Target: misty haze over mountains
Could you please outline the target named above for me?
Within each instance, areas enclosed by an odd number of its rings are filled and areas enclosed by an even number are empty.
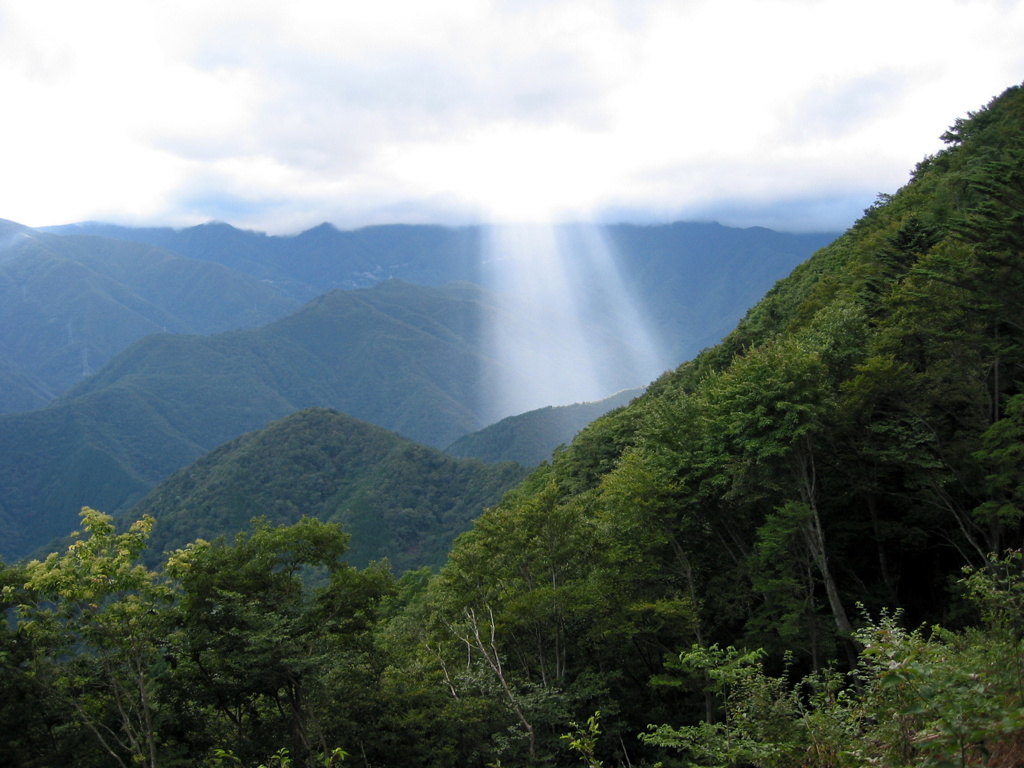
[[[504,285],[488,285],[487,232],[481,228],[396,225],[341,232],[328,223],[294,236],[268,236],[215,223],[182,230],[134,229],[94,223],[34,230],[6,221],[0,231],[0,384],[0,520],[4,557],[18,557],[71,529],[81,505],[122,512],[169,474],[223,443],[303,408],[327,406],[439,449],[504,417],[547,406],[599,399],[641,385],[721,338],[766,290],[832,236],[783,234],[760,228],[740,230],[712,224],[618,225],[591,234],[567,225],[545,236],[552,252],[522,255],[545,294],[508,296]],[[522,445],[532,461],[571,437],[579,422],[557,410],[541,418],[558,418],[565,426],[539,441],[528,435],[505,443]],[[635,365],[639,326],[658,351],[642,370]],[[507,358],[493,343],[496,327],[530,357]],[[497,406],[480,382],[500,382],[512,398]],[[603,378],[580,383],[578,359],[588,358]],[[546,432],[534,419],[511,424],[532,434]],[[584,243],[596,236],[604,253],[597,261]],[[530,383],[546,377],[550,388],[528,392]],[[505,251],[504,275],[520,255]],[[637,326],[622,327],[625,307]]]
[[[609,323],[610,313],[597,282],[605,277],[588,267],[595,245],[581,243],[580,232],[596,232],[613,260],[623,299],[634,304],[659,350],[658,370],[672,367],[719,340],[733,325],[741,312],[790,269],[833,238],[834,234],[784,234],[761,228],[737,229],[711,224],[679,223],[664,225],[562,226],[557,229],[558,254],[546,254],[528,265],[541,274],[557,258],[584,302],[576,309],[591,324]],[[494,279],[491,264],[502,257],[489,253],[489,227],[445,227],[425,225],[389,225],[342,231],[327,223],[293,236],[269,236],[217,222],[179,230],[167,228],[138,229],[95,223],[46,228],[50,233],[85,234],[149,245],[195,260],[222,265],[257,281],[279,301],[252,297],[253,312],[263,307],[280,312],[280,300],[293,300],[291,308],[331,289],[367,288],[391,277],[419,285],[438,286],[451,281],[467,281],[500,293],[509,290],[509,269]],[[254,326],[242,317],[237,328]],[[537,407],[560,403],[540,402]],[[629,386],[646,383],[647,377]]]

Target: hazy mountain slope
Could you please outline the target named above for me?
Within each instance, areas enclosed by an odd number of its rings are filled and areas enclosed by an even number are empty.
[[[497,502],[502,492],[522,478],[525,470],[513,464],[487,465],[475,460],[456,459],[349,416],[316,407],[301,411],[225,444],[165,480],[128,513],[128,518],[149,514],[157,519],[151,547],[158,552],[182,546],[197,537],[209,539],[242,530],[253,516],[266,516],[273,524],[291,524],[304,514],[340,524],[352,537],[346,559],[358,567],[386,556],[398,572],[424,565],[441,565],[455,536],[467,528],[484,507]]]
[[[313,406],[331,407],[439,447],[483,425],[475,405],[480,366],[494,364],[480,355],[479,320],[489,310],[485,291],[465,283],[430,289],[391,281],[370,289],[327,293],[292,315],[263,328],[208,337],[156,334],[139,341],[45,410],[0,417],[0,504],[12,534],[2,540],[2,557],[16,557],[73,527],[81,504],[119,512],[171,472],[226,441],[294,411]]]
[[[672,355],[673,364],[690,359],[704,348],[716,344],[733,329],[745,310],[757,302],[772,285],[818,249],[833,241],[838,233],[789,234],[762,228],[732,228],[713,223],[680,222],[667,225],[640,226],[623,224],[607,227],[604,231],[613,251],[619,255],[619,265],[628,290],[638,298],[655,333]]]
[[[261,329],[204,337],[157,335],[125,351],[99,373],[67,393],[66,401],[113,387],[141,389],[173,425],[190,434],[202,434],[201,442],[211,447],[291,411],[315,405],[334,407],[429,444],[443,444],[480,426],[474,407],[480,357],[479,328],[484,292],[467,284],[428,289],[392,281],[368,290],[333,291],[318,298],[291,315]],[[259,422],[236,427],[251,417]]]
[[[570,225],[560,227],[558,238],[567,267],[578,278],[594,271],[586,267],[589,248],[610,246],[624,290],[657,333],[671,365],[688,359],[705,347],[717,343],[774,283],[838,233],[788,234],[761,228],[737,229],[710,223],[676,223],[665,225],[613,225],[596,229]],[[436,285],[455,280],[479,283],[485,279],[483,263],[492,256],[487,253],[488,231],[485,227],[450,228],[424,225],[389,225],[342,231],[326,224],[293,236],[272,236],[238,230],[220,222],[184,229],[136,229],[96,223],[48,228],[60,232],[86,232],[152,243],[193,258],[213,260],[265,280],[304,299],[334,288],[366,287],[393,276],[417,284]],[[601,291],[580,285],[579,295],[595,300]],[[602,308],[583,307],[599,318]],[[613,277],[599,272],[597,280]]]
[[[50,401],[49,389],[45,384],[26,373],[11,362],[5,349],[0,348],[0,403],[0,412],[15,412],[28,411],[43,407]]]
[[[116,454],[146,459],[152,454],[173,463],[175,451],[181,461],[191,460],[197,454],[165,439],[159,419],[134,398],[115,395],[76,403],[74,408],[56,405],[34,412],[9,414],[0,418],[0,559],[13,560],[72,530],[75,511],[99,498],[110,509],[123,508],[140,498],[154,483],[144,479]]]
[[[642,393],[642,388],[623,391],[601,401],[548,407],[509,417],[476,432],[461,437],[446,448],[446,452],[453,456],[479,459],[485,462],[513,461],[529,468],[551,458],[552,452],[560,445],[568,444],[579,431],[596,419],[614,409],[625,405]]]
[[[5,368],[25,382],[33,396],[26,397],[24,386],[0,390],[0,413],[40,406],[99,368],[121,350],[147,334],[163,331],[209,334],[237,328],[258,326],[289,312],[297,303],[266,284],[218,265],[187,258],[146,245],[94,237],[62,237],[8,224],[0,249],[0,357]]]
[[[227,224],[216,222],[183,229],[161,228],[132,228],[94,222],[46,228],[64,234],[79,232],[153,244],[193,258],[216,262],[269,281],[304,300],[329,290],[367,287],[392,277],[419,284],[438,285],[452,281],[479,282],[480,234],[478,228],[452,228],[424,225],[385,225],[342,231],[327,223],[295,235],[269,236],[262,233],[239,230]]]

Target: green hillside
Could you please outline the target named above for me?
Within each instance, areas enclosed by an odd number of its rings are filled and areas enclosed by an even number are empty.
[[[493,310],[488,293],[467,283],[428,288],[390,280],[371,289],[329,292],[283,319],[262,328],[205,337],[157,333],[138,342],[44,410],[0,417],[0,500],[8,527],[0,553],[14,559],[71,530],[76,509],[87,503],[119,513],[172,472],[227,441],[295,411],[316,406],[333,408],[398,432],[418,442],[440,447],[484,425],[478,384],[485,374],[503,375],[504,368],[483,353],[482,326]],[[510,322],[536,335],[529,312],[522,312]]]
[[[330,292],[283,319],[259,329],[232,332],[210,337],[158,334],[142,339],[45,410],[0,416],[0,502],[7,525],[0,555],[15,559],[73,528],[76,511],[84,503],[122,512],[167,475],[225,442],[300,409],[317,406],[334,408],[399,432],[420,442],[441,446],[483,425],[475,410],[478,371],[485,362],[480,353],[479,324],[487,305],[483,291],[466,283],[427,289],[392,281],[368,290]]]
[[[398,573],[426,565],[441,566],[456,535],[466,530],[485,507],[497,502],[503,492],[523,478],[524,471],[515,464],[486,465],[476,460],[456,459],[370,424],[327,409],[306,409],[223,445],[164,481],[127,513],[131,520],[147,514],[157,519],[151,544],[156,553],[181,547],[198,537],[211,539],[244,529],[253,517],[265,517],[274,525],[292,525],[304,515],[339,525],[352,536],[346,560],[359,568],[386,557]]]
[[[205,337],[163,335],[152,337],[124,352],[101,371],[66,394],[65,402],[113,388],[140,390],[176,429],[197,434],[211,447],[240,433],[218,423],[234,411],[239,422],[250,419],[247,431],[291,411],[314,405],[334,407],[429,444],[442,444],[480,425],[475,412],[477,370],[481,365],[480,323],[488,302],[485,292],[467,284],[428,289],[392,281],[371,289],[329,292],[283,319],[259,329]]]

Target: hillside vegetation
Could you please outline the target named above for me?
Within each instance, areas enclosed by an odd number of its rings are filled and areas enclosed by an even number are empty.
[[[441,566],[456,535],[466,530],[485,507],[496,503],[504,491],[521,480],[526,471],[511,462],[487,465],[472,459],[457,459],[360,420],[326,409],[311,407],[227,443],[169,477],[127,513],[130,519],[149,515],[157,521],[150,544],[154,555],[185,546],[197,537],[211,539],[247,528],[250,520],[260,516],[275,525],[293,525],[305,516],[340,525],[352,538],[345,560],[358,568],[386,558],[397,574],[424,566]]]
[[[81,541],[47,559],[0,571],[11,619],[0,636],[11,671],[1,679],[0,718],[11,757],[24,765],[81,764],[336,765],[342,758],[370,766],[695,766],[781,768],[884,766],[1019,766],[1024,758],[1024,524],[1024,268],[1024,89],[1015,86],[946,132],[947,149],[921,162],[906,187],[877,201],[854,227],[779,283],[721,344],[659,379],[638,400],[599,419],[478,519],[437,573],[411,571],[396,582],[380,564],[360,570],[344,564],[345,533],[314,519],[279,528],[259,520],[235,537],[189,544],[152,571],[137,564],[154,522],[145,517],[121,534],[104,515],[85,509]]]
[[[863,646],[854,630],[884,609],[898,610],[912,628],[922,621],[961,622],[968,617],[951,588],[963,567],[985,568],[991,554],[1022,546],[1023,487],[1020,460],[1024,428],[1024,90],[1013,88],[976,115],[958,121],[944,137],[949,148],[919,164],[906,188],[880,198],[853,228],[782,280],[721,344],[658,380],[631,406],[599,420],[461,537],[433,589],[431,604],[437,620],[495,640],[477,649],[481,666],[492,653],[507,661],[502,674],[519,682],[520,721],[532,741],[558,729],[527,692],[540,685],[576,714],[606,711],[611,754],[615,739],[642,732],[648,723],[716,722],[721,704],[713,701],[715,648],[764,649],[769,668],[812,673],[835,663],[850,669]],[[668,673],[664,654],[692,647],[705,655],[689,672],[707,697],[687,696],[685,678],[669,689],[647,686]],[[661,742],[684,748],[691,742],[679,734]],[[466,645],[450,639],[451,665]]]

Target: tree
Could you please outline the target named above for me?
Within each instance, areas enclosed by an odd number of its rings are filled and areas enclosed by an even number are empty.
[[[337,526],[306,518],[293,525],[273,527],[264,520],[254,520],[251,532],[240,532],[231,545],[222,538],[214,542],[198,541],[171,555],[165,569],[178,582],[182,595],[175,609],[167,653],[175,670],[168,683],[170,699],[177,712],[202,726],[198,751],[227,743],[245,759],[264,759],[275,750],[286,747],[297,763],[310,766],[355,733],[343,733],[343,716],[336,707],[358,701],[357,691],[373,688],[374,667],[366,662],[371,652],[375,605],[393,588],[390,573],[384,565],[358,572],[341,560],[348,539]]]
[[[55,692],[69,704],[77,722],[90,731],[109,758],[121,766],[140,765],[157,768],[159,740],[156,722],[155,679],[163,651],[162,617],[173,593],[154,573],[138,563],[154,521],[145,517],[118,534],[111,517],[86,507],[81,512],[83,539],[80,533],[64,553],[53,553],[42,561],[35,560],[25,566],[25,601],[17,609],[18,628],[36,651],[32,674],[37,682]]]
[[[780,499],[783,504],[801,504],[807,509],[803,531],[811,556],[822,580],[838,633],[842,637],[850,637],[852,630],[831,565],[820,508],[819,443],[824,439],[835,405],[828,377],[829,369],[823,364],[820,353],[797,341],[780,339],[753,350],[735,362],[711,393],[713,402],[717,407],[719,423],[733,461],[725,470],[734,474],[731,493],[749,499]]]

